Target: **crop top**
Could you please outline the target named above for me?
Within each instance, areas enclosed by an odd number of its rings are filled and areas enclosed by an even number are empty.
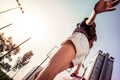
[[[77,28],[73,31],[73,33],[78,32],[80,32],[84,34],[88,39],[90,45],[90,49],[93,45],[93,42],[97,40],[96,30],[95,27],[96,29],[96,24],[94,22],[92,25],[88,25],[87,26],[86,21],[88,18],[85,18],[82,22],[77,24]],[[91,43],[91,41],[92,41],[92,42]]]

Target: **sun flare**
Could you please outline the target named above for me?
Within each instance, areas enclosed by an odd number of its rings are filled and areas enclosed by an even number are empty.
[[[12,20],[14,25],[17,27],[18,27],[19,31],[21,31],[21,34],[24,34],[22,35],[26,34],[30,36],[32,38],[43,38],[47,37],[46,31],[47,33],[47,27],[45,23],[41,18],[34,15],[24,14],[20,16],[19,16]]]

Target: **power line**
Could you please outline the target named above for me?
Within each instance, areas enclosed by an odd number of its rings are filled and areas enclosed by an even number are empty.
[[[10,11],[15,9],[20,8],[21,12],[24,13],[23,9],[20,2],[18,1],[20,0],[16,0],[18,5],[18,7],[15,7],[4,11],[0,12],[0,14]]]
[[[19,1],[20,0],[16,0],[20,9],[22,13],[24,13],[23,9]]]

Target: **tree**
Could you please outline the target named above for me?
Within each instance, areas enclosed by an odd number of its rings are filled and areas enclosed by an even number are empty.
[[[31,50],[27,52],[23,55],[22,59],[21,57],[19,57],[17,58],[16,63],[12,69],[15,71],[16,70],[21,68],[30,62],[31,57],[33,56],[33,52]]]
[[[17,46],[14,42],[13,44],[13,40],[11,36],[7,38],[4,36],[4,33],[0,33],[0,53],[1,57],[0,55],[0,60],[1,62],[4,58],[4,57],[9,59],[9,61],[12,61],[11,56],[12,55],[17,55],[15,54],[19,53],[20,49],[19,46]],[[4,53],[7,52],[6,54]]]
[[[0,63],[0,67],[8,72],[9,70],[10,72],[11,65],[8,63],[3,61]]]
[[[20,51],[20,46],[24,43],[30,39],[32,38],[29,38],[24,41],[18,45],[17,45],[13,42],[13,38],[11,36],[6,38],[4,35],[4,33],[0,33],[0,67],[5,70],[8,71],[10,70],[11,66],[9,63],[4,62],[5,57],[6,58],[10,61],[12,61],[12,57],[10,56],[18,54]]]
[[[14,80],[11,78],[7,75],[0,69],[0,80]]]
[[[0,53],[4,51],[4,47],[6,38],[4,37],[4,33],[0,33]]]

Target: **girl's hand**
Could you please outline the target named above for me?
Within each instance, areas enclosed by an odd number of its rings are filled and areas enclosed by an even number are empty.
[[[98,14],[104,12],[113,11],[117,9],[115,8],[114,7],[119,4],[120,0],[115,1],[117,0],[99,0],[99,2],[95,4],[94,10],[95,14]]]

